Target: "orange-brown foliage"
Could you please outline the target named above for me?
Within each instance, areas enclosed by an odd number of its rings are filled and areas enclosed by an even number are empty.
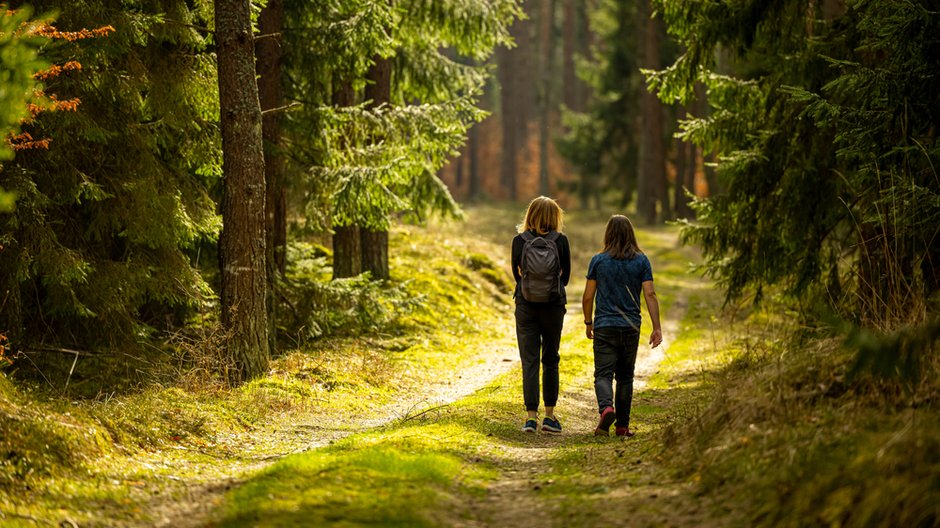
[[[17,151],[35,149],[48,149],[51,142],[51,138],[47,138],[36,140],[27,132],[22,132],[22,133],[8,137],[7,142],[13,150]]]
[[[19,31],[28,35],[63,40],[70,42],[91,38],[104,37],[117,30],[110,25],[92,29],[83,29],[76,31],[60,31],[49,23],[40,21],[24,22]],[[31,117],[23,120],[23,124],[27,124],[34,120],[40,113],[50,111],[76,111],[81,102],[79,98],[60,100],[53,94],[48,94],[40,90],[34,93],[35,102],[28,102],[27,107]],[[6,141],[16,151],[35,149],[48,149],[52,138],[34,139],[27,131],[17,135],[10,135]],[[61,65],[56,64],[43,71],[37,72],[33,75],[35,79],[46,82],[59,76],[64,72],[82,70],[82,65],[77,61],[69,61]],[[16,11],[7,9],[4,16],[12,16]],[[0,9],[5,9],[6,4],[0,4]]]
[[[92,29],[83,29],[76,31],[66,32],[60,31],[53,26],[45,23],[30,27],[31,34],[52,39],[61,39],[71,42],[91,38],[103,37],[116,30],[110,25]]]
[[[47,81],[60,75],[61,73],[66,71],[81,70],[82,66],[78,61],[69,61],[62,65],[54,65],[43,71],[35,73],[33,77],[38,80]]]

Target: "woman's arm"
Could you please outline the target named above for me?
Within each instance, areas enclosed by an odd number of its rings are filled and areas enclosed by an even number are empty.
[[[650,338],[650,345],[654,348],[660,345],[663,339],[660,318],[658,301],[655,293],[653,280],[642,282],[643,291],[653,328]]]
[[[593,339],[593,315],[594,301],[596,292],[597,284],[596,280],[587,279],[582,300],[582,306],[586,328],[585,332],[588,339]]]
[[[521,273],[519,268],[521,265],[521,256],[523,243],[521,237],[517,236],[513,238],[511,248],[511,267],[514,280],[518,283],[521,278]]]
[[[567,286],[568,284],[571,272],[570,255],[570,247],[568,238],[565,235],[561,235],[558,240],[560,242],[558,245],[561,269],[561,278],[563,285]]]

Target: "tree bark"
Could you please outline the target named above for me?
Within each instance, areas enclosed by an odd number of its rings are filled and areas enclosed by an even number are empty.
[[[362,229],[360,235],[362,271],[369,272],[372,280],[386,280],[390,277],[388,263],[388,232],[383,230]],[[367,79],[370,83],[366,85],[365,94],[366,101],[370,101],[369,107],[373,109],[391,102],[391,63],[390,59],[375,56],[374,61],[367,74]]]
[[[362,262],[363,271],[369,271],[371,280],[386,280],[390,279],[388,257],[388,248],[389,238],[388,231],[380,230],[372,230],[364,228],[360,230],[360,238]]]
[[[556,25],[556,0],[543,0],[540,18],[539,30],[542,34],[539,40],[541,51],[539,55],[540,71],[539,104],[540,121],[539,132],[539,194],[546,196],[551,193],[551,177],[549,165],[549,143],[551,132],[551,120],[553,108],[553,91],[555,69]]]
[[[637,191],[637,210],[640,217],[648,224],[657,222],[657,202],[662,201],[664,215],[668,211],[668,200],[665,194],[664,118],[662,105],[656,96],[644,87],[641,91],[641,125],[638,134],[640,140]],[[659,20],[651,18],[650,0],[643,0],[638,4],[639,27],[643,28],[643,38],[640,64],[645,68],[660,69],[660,35]]]
[[[360,274],[362,270],[361,255],[360,228],[354,224],[349,226],[333,226],[333,279],[346,278],[355,276]]]
[[[674,200],[676,216],[678,218],[686,217],[684,191],[687,168],[687,157],[688,151],[687,144],[679,138],[674,138],[675,158],[675,173]],[[680,105],[678,108],[677,113],[680,117],[684,111],[684,107]]]
[[[17,350],[25,344],[21,341],[25,336],[22,310],[21,287],[17,271],[22,260],[22,255],[15,243],[0,247],[0,267],[3,271],[0,275],[0,335],[5,336],[8,341],[3,344],[8,350]]]
[[[497,53],[499,82],[501,86],[501,113],[503,136],[501,155],[501,184],[507,191],[508,200],[515,201],[518,197],[518,158],[525,147],[532,96],[529,56],[531,52],[531,22],[527,20],[516,20],[509,30],[517,46],[513,49],[500,48]],[[522,5],[524,11],[529,15],[532,2],[523,0]]]
[[[564,0],[563,11],[563,22],[562,26],[563,40],[563,102],[570,110],[579,110],[575,107],[579,102],[577,98],[577,80],[575,68],[575,58],[577,42],[576,36],[578,19],[574,0]]]
[[[222,323],[227,336],[227,352],[235,367],[227,373],[231,382],[241,382],[266,373],[269,357],[267,306],[267,285],[265,217],[265,173],[262,134],[262,119],[256,79],[254,48],[249,0],[215,0],[215,11],[219,91],[221,120],[224,184],[222,207],[223,226],[220,238],[221,294]]]
[[[333,228],[334,233],[332,238],[333,246],[333,279],[353,277],[361,273],[360,227],[356,225],[342,226],[334,223]],[[355,105],[355,93],[351,83],[337,76],[333,80],[332,104],[337,107],[345,107]]]
[[[277,311],[276,296],[278,272],[283,276],[286,270],[286,193],[284,187],[284,162],[281,150],[281,129],[279,112],[262,113],[262,134],[264,146],[264,157],[266,196],[265,202],[267,245],[266,261],[268,286],[267,304],[269,320],[269,348],[272,355],[277,353],[276,330]],[[260,14],[258,22],[260,33],[264,37],[256,42],[256,49],[259,98],[262,111],[277,109],[283,107],[283,93],[281,81],[282,53],[282,40],[280,36],[283,26],[284,15],[282,0],[270,0]]]
[[[479,125],[473,125],[469,131],[468,148],[468,160],[469,170],[468,181],[468,193],[470,201],[479,201],[482,197],[482,187],[480,179],[479,161]]]

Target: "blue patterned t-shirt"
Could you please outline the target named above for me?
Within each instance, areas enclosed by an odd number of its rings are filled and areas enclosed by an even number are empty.
[[[647,257],[639,252],[631,259],[616,260],[606,253],[598,253],[592,259],[588,268],[587,279],[597,281],[597,290],[595,302],[594,328],[613,327],[639,328],[641,323],[640,296],[642,292],[642,282],[653,280],[651,265]]]

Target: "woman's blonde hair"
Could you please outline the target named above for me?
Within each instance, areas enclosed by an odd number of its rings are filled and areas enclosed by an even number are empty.
[[[539,196],[531,201],[528,206],[523,223],[518,226],[519,232],[530,231],[534,231],[540,235],[544,235],[552,231],[561,231],[563,226],[563,211],[559,205],[551,198],[544,196]]]

